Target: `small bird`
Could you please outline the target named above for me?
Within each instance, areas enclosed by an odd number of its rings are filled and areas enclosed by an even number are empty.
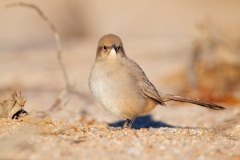
[[[221,110],[226,109],[219,105],[194,99],[169,94],[165,94],[161,92],[157,91],[155,87],[149,80],[144,72],[138,64],[126,56],[121,39],[117,36],[113,34],[108,34],[99,39],[97,50],[95,62],[92,67],[89,78],[89,87],[94,96],[104,108],[111,114],[117,117],[123,119],[127,119],[122,128],[131,128],[134,121],[137,116],[149,112],[159,104],[163,106],[165,105],[165,102],[173,100],[173,101],[186,102],[191,103],[212,109],[217,110]]]

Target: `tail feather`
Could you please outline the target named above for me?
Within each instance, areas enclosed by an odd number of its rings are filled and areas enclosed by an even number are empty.
[[[197,99],[193,99],[185,97],[172,95],[171,94],[167,94],[165,95],[161,95],[162,98],[164,102],[170,101],[171,100],[175,101],[184,102],[190,103],[202,106],[208,108],[216,110],[224,110],[225,108],[225,107],[215,104],[203,101]]]

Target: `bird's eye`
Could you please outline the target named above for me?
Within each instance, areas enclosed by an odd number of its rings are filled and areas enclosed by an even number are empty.
[[[105,51],[107,48],[106,46],[103,47]]]
[[[117,50],[120,51],[121,49],[120,45]]]

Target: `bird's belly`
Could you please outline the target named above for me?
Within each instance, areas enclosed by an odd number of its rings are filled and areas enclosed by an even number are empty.
[[[144,113],[144,108],[147,104],[146,100],[138,89],[129,87],[130,86],[134,87],[138,84],[132,84],[131,78],[129,78],[123,71],[121,74],[115,73],[111,75],[111,78],[109,78],[108,74],[103,72],[98,72],[90,75],[91,77],[91,82],[89,83],[90,89],[91,90],[93,94],[103,107],[111,114],[117,117],[127,119],[131,118],[142,113]],[[126,77],[120,79],[122,80],[120,81],[117,80],[121,78],[119,76],[124,76]]]

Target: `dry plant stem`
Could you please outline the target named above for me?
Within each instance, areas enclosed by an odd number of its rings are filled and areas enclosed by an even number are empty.
[[[56,44],[57,58],[61,69],[63,73],[63,75],[65,82],[65,87],[60,93],[55,101],[51,106],[50,111],[57,111],[61,109],[66,105],[68,100],[65,100],[67,99],[63,97],[66,97],[67,93],[71,92],[72,88],[72,87],[70,84],[67,72],[63,62],[62,59],[61,53],[62,53],[60,37],[58,32],[53,24],[42,11],[40,8],[35,5],[21,2],[17,3],[10,4],[6,6],[7,8],[12,7],[16,7],[18,6],[30,8],[36,11],[40,16],[48,25],[51,29],[54,37],[55,39]],[[63,107],[60,107],[61,106]]]
[[[45,22],[47,22],[47,23],[51,29],[55,39],[56,44],[57,56],[59,64],[63,73],[64,78],[66,87],[67,91],[68,90],[70,89],[70,85],[68,75],[66,71],[66,69],[62,60],[62,58],[61,53],[62,53],[60,37],[58,32],[57,31],[55,27],[47,17],[41,10],[40,8],[32,4],[25,3],[19,2],[20,3],[15,3],[7,5],[6,6],[7,8],[12,7],[16,7],[18,6],[30,8],[36,11]]]

